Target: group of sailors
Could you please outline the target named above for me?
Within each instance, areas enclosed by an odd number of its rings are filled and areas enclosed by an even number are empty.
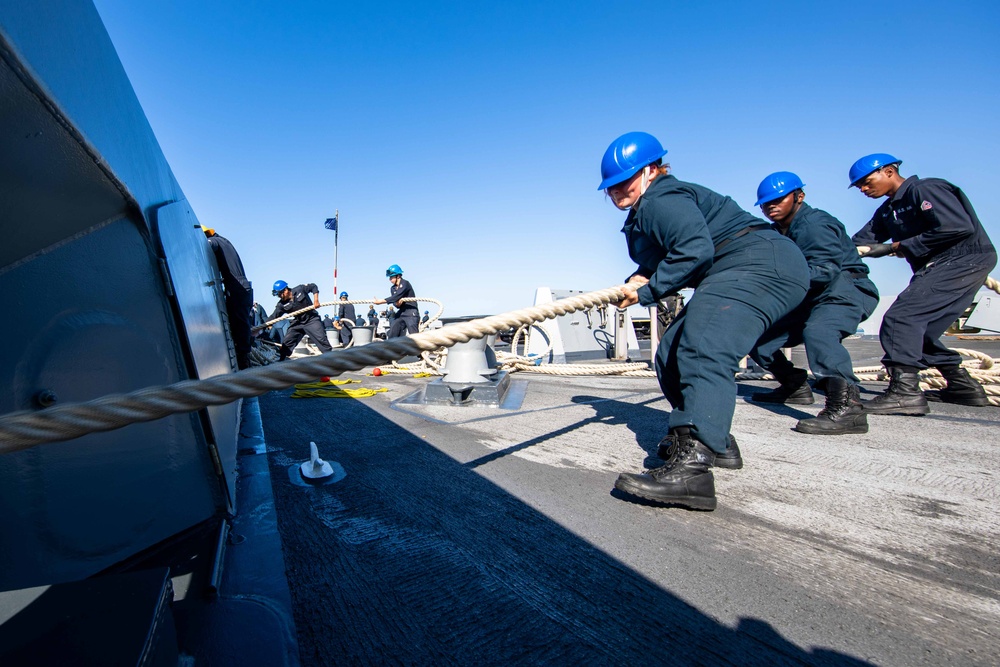
[[[946,180],[900,175],[901,160],[884,153],[862,156],[849,169],[850,185],[871,199],[885,199],[870,221],[852,237],[834,216],[805,203],[804,183],[794,172],[771,173],[759,183],[757,203],[770,224],[740,208],[731,198],[672,176],[661,143],[649,133],[631,132],[616,139],[603,155],[600,187],[620,210],[629,211],[623,227],[628,253],[639,267],[627,280],[619,307],[656,304],[685,288],[696,288],[693,296],[663,334],[653,358],[659,384],[670,405],[669,432],[658,448],[665,465],[642,473],[621,473],[614,487],[627,496],[706,511],[716,507],[713,467],[739,468],[744,464],[731,430],[736,398],[735,370],[747,354],[779,380],[776,390],[753,394],[756,402],[812,404],[814,388],[826,394],[826,405],[817,417],[799,421],[794,429],[806,434],[835,435],[867,433],[869,414],[922,415],[929,411],[926,394],[919,389],[919,370],[938,368],[948,384],[933,399],[970,406],[989,405],[984,389],[962,368],[960,355],[942,344],[939,337],[971,304],[997,260],[996,252],[965,193]],[[904,257],[914,270],[912,280],[884,315],[879,335],[890,380],[887,390],[869,401],[862,401],[850,357],[842,343],[877,307],[879,296],[862,258]],[[814,384],[782,354],[782,348],[804,343]]]
[[[740,208],[730,197],[674,177],[663,159],[667,152],[653,135],[631,131],[612,142],[602,158],[600,187],[620,210],[629,211],[623,227],[628,254],[638,267],[625,283],[621,309],[637,303],[649,307],[672,298],[683,288],[696,288],[693,296],[665,331],[655,352],[654,365],[662,392],[670,404],[669,431],[657,450],[665,465],[642,473],[621,473],[614,486],[626,496],[708,511],[717,507],[712,466],[739,469],[744,463],[731,429],[737,391],[734,372],[747,354],[779,380],[777,389],[753,394],[755,402],[777,404],[812,404],[814,389],[825,393],[825,407],[816,417],[800,420],[794,430],[817,435],[866,434],[869,415],[923,415],[929,412],[928,399],[970,406],[989,405],[983,387],[962,368],[960,355],[941,343],[940,337],[967,309],[997,261],[996,251],[964,192],[943,179],[900,175],[901,160],[884,152],[863,156],[849,168],[849,183],[867,197],[884,200],[866,225],[851,237],[837,218],[806,203],[804,184],[797,174],[785,171],[767,175],[758,186],[756,203],[769,223]],[[843,340],[874,312],[880,297],[862,258],[903,257],[914,271],[909,284],[885,313],[879,333],[890,381],[884,393],[864,402]],[[318,311],[319,289],[312,283],[292,287],[279,279],[271,293],[280,299],[270,319],[313,307],[296,315],[281,340],[280,359],[286,359],[305,334],[325,353],[331,349]],[[418,332],[419,312],[412,287],[395,263],[385,270],[391,284],[391,295],[371,303],[396,305],[387,338]],[[240,311],[251,293],[231,244],[205,229],[226,280],[227,299]],[[919,388],[919,371],[935,367],[948,383],[943,390],[925,393]],[[233,331],[240,368],[246,368],[250,327],[237,322]],[[813,382],[782,353],[783,348],[804,344]],[[344,303],[337,311],[342,344],[350,343],[354,306]]]
[[[313,283],[290,287],[286,281],[278,280],[273,284],[272,295],[280,299],[268,320],[273,320],[302,310],[291,319],[291,323],[282,337],[279,353],[279,360],[287,359],[305,335],[324,353],[333,350],[326,336],[326,330],[317,310],[321,305],[318,287]],[[395,308],[387,335],[389,339],[418,332],[419,312],[416,301],[401,301],[405,299],[414,299],[416,295],[410,282],[403,278],[403,271],[396,263],[386,269],[386,277],[390,279],[391,289],[388,297],[371,301],[376,305],[391,303]],[[340,293],[337,316],[333,321],[333,327],[338,330],[341,343],[346,347],[352,340],[356,318],[354,305],[347,302],[350,295],[345,291]]]

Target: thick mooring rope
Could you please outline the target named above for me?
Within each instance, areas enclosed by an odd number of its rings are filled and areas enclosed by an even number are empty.
[[[618,302],[623,296],[621,285],[502,314],[362,346],[283,362],[199,380],[189,380],[166,386],[145,388],[127,394],[111,395],[83,403],[52,406],[41,411],[25,411],[8,414],[0,419],[0,453],[16,451],[47,442],[66,440],[92,433],[113,430],[133,423],[151,421],[173,414],[194,411],[207,406],[223,404],[327,376],[331,376],[462,343],[533,322],[553,318],[602,304]]]
[[[538,329],[541,336],[546,334],[533,323],[519,327],[514,334],[510,346],[511,352],[496,351],[497,369],[513,372],[524,372],[551,375],[580,376],[591,375],[612,375],[653,378],[657,375],[645,362],[639,363],[597,364],[541,363],[551,350],[551,342],[546,338],[545,350],[528,354],[533,329]],[[403,365],[393,361],[391,365],[378,367],[379,374],[413,375],[417,376],[434,375],[443,375],[442,369],[447,353],[447,348],[434,353],[424,352],[422,361]],[[860,380],[886,381],[888,377],[884,367],[853,369]],[[737,380],[774,380],[773,376],[765,371],[737,373]],[[939,373],[932,369],[922,376],[927,384],[925,388],[943,386]],[[987,368],[994,362],[987,355],[971,350],[958,350],[964,355],[980,359],[982,368]],[[984,286],[1000,293],[1000,282],[988,276]],[[515,354],[522,336],[524,336],[524,355]]]
[[[173,414],[192,411],[289,387],[295,384],[389,362],[394,370],[384,368],[382,372],[441,374],[441,363],[431,354],[456,344],[601,305],[618,302],[622,297],[621,286],[617,286],[519,310],[363,346],[251,368],[235,374],[225,374],[202,380],[189,380],[166,386],[145,388],[128,394],[111,395],[83,403],[54,406],[41,411],[21,411],[0,417],[0,454],[48,442],[67,440],[91,433],[113,430],[129,424],[154,420]],[[634,377],[651,377],[655,375],[645,363],[567,368],[566,364],[557,370],[539,364],[537,355],[498,355],[498,363],[509,370],[564,375],[613,374]],[[984,385],[991,404],[1000,406],[1000,371],[995,360],[977,351],[956,349],[961,354],[975,358],[980,365],[974,368],[963,362],[972,377]],[[921,388],[943,387],[947,384],[935,369],[921,372]],[[861,379],[886,380],[884,368],[855,369]],[[743,373],[736,376],[737,380],[773,379],[767,373]],[[398,365],[395,360],[419,354],[423,360],[415,365]],[[984,285],[1000,294],[1000,282],[988,277]],[[328,302],[320,307],[344,303],[365,304],[370,300]],[[405,299],[437,303],[440,311],[426,325],[441,315],[441,304],[433,299]],[[314,308],[310,307],[271,321],[268,325]]]

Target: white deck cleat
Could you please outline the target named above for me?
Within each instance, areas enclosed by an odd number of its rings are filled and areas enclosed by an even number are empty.
[[[300,472],[303,478],[308,481],[323,481],[333,476],[334,472],[330,464],[319,457],[318,448],[315,442],[310,442],[310,460],[305,462],[300,465]]]

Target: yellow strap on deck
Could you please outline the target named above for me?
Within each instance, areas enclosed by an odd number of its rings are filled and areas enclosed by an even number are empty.
[[[366,398],[382,392],[388,392],[386,388],[373,389],[363,388],[340,388],[333,385],[341,385],[361,383],[361,380],[341,379],[327,379],[329,380],[294,385],[296,390],[291,394],[290,398]]]
[[[291,394],[291,398],[367,398],[383,392],[387,392],[388,388],[380,388],[376,389],[362,388],[345,389],[336,387],[326,387],[328,388],[308,389],[297,389]]]
[[[331,380],[299,384],[294,385],[296,389],[314,389],[329,388],[333,385],[340,385],[356,383],[361,383],[361,380],[341,379],[329,379]]]

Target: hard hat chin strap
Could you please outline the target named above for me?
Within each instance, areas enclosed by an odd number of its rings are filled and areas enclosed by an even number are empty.
[[[649,178],[651,170],[649,164],[643,168],[641,183],[640,188],[640,196],[644,195],[650,183],[650,178]]]
[[[636,197],[636,201],[629,206],[623,208],[619,206],[620,210],[629,210],[634,207],[638,200],[647,190],[651,182],[650,176],[651,172],[651,165],[646,165],[642,172],[640,186],[640,192],[638,197]],[[606,196],[611,197],[610,191],[612,186],[604,190]]]

